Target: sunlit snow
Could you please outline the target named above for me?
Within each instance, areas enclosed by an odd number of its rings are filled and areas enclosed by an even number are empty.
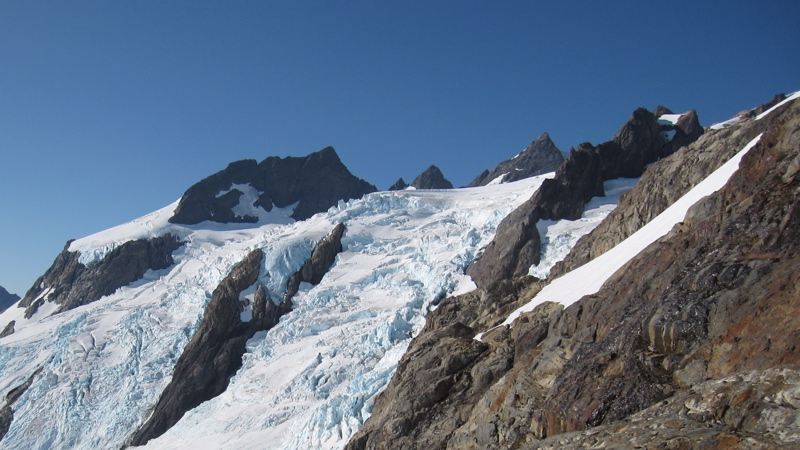
[[[583,297],[597,292],[612,275],[645,248],[670,231],[674,225],[683,220],[689,208],[701,199],[721,189],[739,166],[742,157],[757,143],[761,136],[760,134],[728,161],[645,226],[612,249],[586,264],[551,282],[528,303],[508,316],[503,325],[509,325],[523,313],[531,311],[538,305],[548,301],[569,305]]]
[[[477,251],[491,240],[500,220],[532,195],[547,175],[512,183],[457,190],[378,192],[340,205],[307,220],[293,223],[221,224],[206,222],[191,226],[169,224],[176,203],[131,222],[73,242],[70,247],[89,265],[125,241],[173,233],[186,243],[174,252],[175,266],[145,273],[145,278],[91,304],[52,316],[39,314],[26,321],[17,307],[0,314],[0,325],[17,319],[16,332],[0,340],[0,397],[27,379],[39,366],[44,368],[14,407],[15,417],[2,445],[14,448],[119,448],[143,422],[169,380],[173,366],[198,325],[212,292],[233,266],[256,247],[266,252],[259,278],[273,301],[281,300],[289,276],[300,268],[315,246],[338,222],[346,223],[342,252],[320,285],[303,284],[294,301],[294,309],[271,331],[257,333],[249,342],[243,365],[225,393],[191,411],[172,429],[146,448],[341,448],[370,414],[373,398],[388,382],[411,337],[423,327],[425,312],[444,296],[474,290],[474,284],[463,272]],[[252,303],[253,287],[241,296]],[[240,318],[251,319],[247,307]]]
[[[541,260],[538,265],[534,265],[529,269],[529,274],[542,279],[547,278],[553,266],[558,262],[564,259],[580,238],[590,232],[599,225],[602,221],[616,206],[621,195],[634,187],[640,178],[621,178],[604,182],[604,190],[606,195],[602,197],[596,197],[586,204],[584,212],[581,218],[577,220],[561,220],[557,221],[547,220],[541,220],[536,224],[541,238]]]

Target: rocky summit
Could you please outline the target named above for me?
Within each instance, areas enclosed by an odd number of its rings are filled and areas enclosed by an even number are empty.
[[[522,152],[514,157],[499,164],[491,171],[484,171],[470,183],[467,187],[483,186],[495,182],[511,182],[554,171],[563,163],[565,158],[546,132],[535,140]]]
[[[520,154],[477,177],[470,189],[455,189],[433,165],[409,186],[401,179],[386,193],[351,175],[331,147],[305,157],[240,161],[190,187],[180,201],[128,223],[68,243],[18,304],[0,312],[0,448],[440,449],[568,448],[763,449],[800,448],[800,247],[800,93],[778,96],[723,123],[702,127],[697,112],[674,113],[665,107],[636,109],[608,143],[577,145],[565,160],[545,133]]]
[[[439,168],[433,165],[417,176],[411,184],[411,186],[417,189],[452,189],[453,187],[452,183],[446,179]]]
[[[187,190],[169,222],[190,225],[206,221],[225,223],[255,223],[259,221],[258,209],[269,213],[274,207],[281,208],[295,205],[290,216],[296,220],[304,220],[335,205],[338,201],[359,198],[366,194],[377,190],[374,186],[352,175],[331,146],[304,157],[270,157],[258,163],[254,160],[243,160],[232,163],[225,169],[204,179]]]
[[[10,293],[4,288],[0,285],[0,313],[10,307],[17,302],[20,298],[18,295]]]

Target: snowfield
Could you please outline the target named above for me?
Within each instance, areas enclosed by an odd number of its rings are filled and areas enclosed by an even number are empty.
[[[272,211],[257,224],[202,224],[187,226],[168,223],[175,204],[131,222],[73,242],[69,250],[81,252],[81,261],[92,264],[126,241],[173,233],[186,243],[173,253],[176,263],[168,269],[147,272],[144,278],[88,305],[50,317],[47,302],[32,319],[24,319],[21,308],[13,307],[0,315],[0,326],[16,319],[16,332],[0,340],[0,396],[24,382],[39,366],[44,368],[14,406],[14,421],[0,448],[119,448],[146,418],[169,380],[176,361],[199,324],[212,291],[235,265],[257,246],[266,252],[259,277],[275,303],[282,298],[288,278],[303,265],[315,245],[339,222],[346,223],[342,252],[320,285],[303,284],[292,309],[272,331],[258,333],[249,341],[243,364],[225,393],[187,413],[180,422],[163,436],[150,442],[145,448],[341,448],[370,414],[374,396],[386,386],[411,338],[423,327],[425,313],[445,296],[474,290],[474,284],[462,273],[477,251],[490,242],[501,219],[533,194],[550,174],[517,182],[477,188],[450,190],[380,192],[347,202],[304,221],[290,223],[291,207]],[[241,213],[261,213],[250,206],[253,195],[242,195]],[[233,186],[245,192],[249,186]]]

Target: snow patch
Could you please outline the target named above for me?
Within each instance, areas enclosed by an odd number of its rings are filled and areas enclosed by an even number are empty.
[[[684,114],[662,114],[658,119],[658,124],[671,125],[675,126],[683,115]]]
[[[790,102],[800,97],[800,90],[788,96],[786,99],[785,99],[766,111],[758,115],[755,120],[760,120],[768,115],[778,108],[789,102]]]
[[[564,259],[580,238],[594,230],[617,205],[621,195],[634,187],[640,178],[621,178],[604,182],[605,197],[596,197],[586,204],[584,213],[580,219],[574,221],[568,220],[540,220],[537,224],[538,232],[542,238],[541,249],[541,259],[539,264],[531,266],[528,274],[541,279],[547,278],[553,266],[558,262]]]
[[[510,314],[502,325],[509,325],[523,313],[531,311],[538,305],[549,301],[568,306],[583,297],[598,292],[607,279],[648,246],[669,232],[675,225],[683,220],[689,208],[703,198],[721,189],[736,171],[743,156],[757,143],[761,136],[760,134],[728,161],[650,222],[612,249],[584,265],[555,280],[538,293],[529,303]],[[475,339],[480,339],[480,335]]]
[[[508,172],[497,177],[485,185],[487,186],[491,186],[503,183],[503,181],[508,174]]]

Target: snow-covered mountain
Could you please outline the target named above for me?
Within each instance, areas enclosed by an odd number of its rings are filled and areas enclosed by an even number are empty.
[[[607,424],[735,371],[698,366],[718,349],[687,351],[715,330],[693,331],[716,321],[681,304],[643,316],[602,286],[632,286],[679,271],[671,266],[645,276],[641,268],[681,259],[677,250],[643,266],[630,263],[673,235],[694,236],[690,222],[724,215],[703,199],[737,178],[740,163],[780,167],[773,209],[782,211],[787,219],[762,223],[763,238],[790,251],[796,199],[798,95],[753,114],[703,131],[695,113],[638,110],[610,143],[580,146],[555,173],[472,188],[378,192],[343,169],[331,148],[301,161],[239,162],[197,184],[178,202],[126,224],[70,242],[18,305],[0,313],[0,326],[8,330],[0,341],[0,448],[118,448],[133,444],[151,448],[420,448],[529,446],[547,437]],[[702,250],[703,255],[724,253],[747,241],[748,253],[734,257],[757,264],[781,263],[794,256],[762,251],[757,236]],[[318,175],[331,160],[337,173],[326,180],[346,180],[351,189],[338,192],[291,182],[311,160]],[[608,377],[628,370],[642,379],[599,385],[584,373],[583,359]],[[784,351],[767,369],[800,362],[795,352],[773,337],[772,351]],[[618,323],[627,334],[608,339],[632,344],[634,350],[614,350],[603,340]],[[550,405],[568,397],[575,418]],[[278,172],[300,190],[283,189],[272,180]],[[755,148],[768,156],[757,160],[745,158]],[[615,312],[628,309],[636,328]],[[625,270],[636,270],[635,281],[625,282]],[[782,404],[795,405],[795,397],[783,393]],[[593,298],[608,297],[608,312]],[[586,397],[581,384],[603,398]],[[796,292],[796,280],[785,280],[790,292]],[[321,204],[312,198],[317,191],[326,193]],[[630,370],[631,360],[650,369]],[[668,317],[678,317],[681,325],[669,326]],[[790,425],[783,442],[794,442]],[[773,230],[789,233],[786,238],[773,237]],[[796,413],[781,416],[800,424]],[[749,428],[732,437],[754,435]],[[606,360],[595,361],[591,347]],[[583,324],[590,316],[606,320]],[[766,265],[746,270],[755,275]],[[702,303],[692,290],[693,305]]]

